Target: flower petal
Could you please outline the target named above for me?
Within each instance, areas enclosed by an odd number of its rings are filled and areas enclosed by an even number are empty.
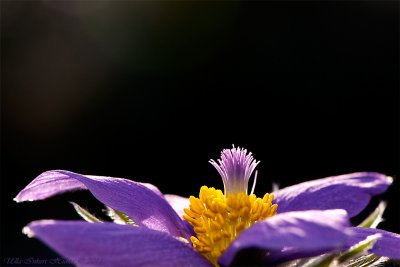
[[[190,203],[189,199],[181,196],[169,194],[165,194],[164,196],[167,201],[172,207],[179,216],[179,217],[183,218],[181,217],[185,214],[184,212],[184,208],[188,208]]]
[[[44,220],[30,223],[23,231],[29,235],[36,237],[60,254],[76,264],[80,266],[108,266],[112,267],[125,266],[212,266],[207,260],[188,245],[169,235],[161,232],[152,230],[144,227],[138,227],[126,225],[121,225],[110,223],[92,224],[81,221],[60,221]]]
[[[400,235],[395,233],[389,232],[383,230],[370,228],[354,227],[352,229],[353,233],[348,241],[348,245],[351,246],[365,239],[369,236],[376,234],[380,234],[381,236],[375,243],[373,247],[369,251],[380,256],[388,257],[394,259],[400,260]]]
[[[96,198],[107,206],[111,207],[126,214],[136,223],[141,226],[145,226],[151,229],[157,230],[169,233],[177,237],[190,238],[190,231],[163,197],[142,184],[127,179],[95,176],[83,175],[67,171],[60,170],[58,171],[49,171],[42,174],[34,180],[24,189],[20,192],[16,198],[17,201],[33,200],[42,199],[64,191],[60,186],[66,186],[70,189],[73,188],[87,188]],[[61,180],[61,185],[57,183]],[[80,185],[75,181],[79,181]],[[44,187],[41,193],[42,186]]]
[[[55,170],[56,171],[48,171],[43,173],[38,176],[22,190],[18,194],[14,199],[16,202],[31,201],[42,200],[52,196],[66,192],[78,190],[87,189],[87,188],[82,182],[67,175],[64,175]]]
[[[42,200],[50,197],[55,195],[71,191],[89,189],[80,181],[67,175],[59,175],[59,172],[63,172],[63,170],[55,170],[53,171],[47,171],[41,174],[37,177],[20,192],[14,199],[16,202],[31,201]],[[147,183],[143,183],[135,182],[141,184],[148,188],[158,195],[163,197],[163,195],[157,187],[151,184]],[[105,179],[103,178],[111,179],[109,178],[115,179],[115,178],[109,177],[89,175],[84,175],[96,179]],[[124,179],[122,178],[116,178],[118,179]]]
[[[392,178],[382,174],[370,172],[359,172],[345,175],[330,177],[302,183],[282,189],[274,193],[275,197],[275,201],[278,205],[278,213],[291,211],[314,210],[339,209],[345,209],[351,217],[355,216],[367,206],[372,196],[382,193],[386,190],[393,180]]]
[[[165,194],[164,196],[167,201],[175,211],[178,215],[179,217],[183,219],[184,212],[184,208],[188,207],[190,202],[188,198],[182,197],[177,195],[169,194]],[[183,220],[183,222],[186,226],[191,236],[195,236],[196,234],[194,231],[192,226],[185,220]]]
[[[219,259],[220,263],[225,266],[231,264],[236,254],[241,250],[251,248],[263,249],[267,252],[265,260],[270,264],[293,259],[318,255],[328,252],[335,251],[341,249],[345,246],[349,234],[346,230],[349,224],[347,214],[344,210],[331,210],[321,211],[313,210],[315,211],[296,212],[292,212],[280,214],[257,223],[242,232],[232,243]]]

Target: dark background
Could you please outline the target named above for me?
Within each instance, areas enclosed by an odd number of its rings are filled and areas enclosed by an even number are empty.
[[[28,238],[21,233],[22,227],[33,220],[46,218],[63,219],[79,219],[68,202],[72,199],[101,217],[102,206],[87,192],[70,193],[44,201],[17,204],[11,199],[41,172],[53,169],[65,169],[80,173],[124,177],[157,185],[164,192],[186,196],[197,194],[201,184],[223,188],[218,173],[207,161],[219,157],[220,150],[233,144],[246,147],[261,161],[256,194],[269,192],[274,181],[282,187],[311,179],[360,171],[375,171],[399,177],[399,46],[398,1],[231,2],[185,2],[81,1],[1,1],[1,265],[6,265],[9,259],[51,259],[57,256],[37,240]],[[379,197],[389,202],[381,228],[400,233],[399,180],[395,181],[390,190]]]

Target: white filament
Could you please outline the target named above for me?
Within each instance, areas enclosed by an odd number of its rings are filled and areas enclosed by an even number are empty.
[[[252,195],[254,192],[256,184],[258,171],[256,169],[254,178],[252,188],[250,195]]]

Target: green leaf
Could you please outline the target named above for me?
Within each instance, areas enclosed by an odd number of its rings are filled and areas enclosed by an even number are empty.
[[[374,254],[369,254],[360,257],[345,265],[345,267],[361,267],[372,266],[370,265],[380,259],[380,257]]]
[[[380,257],[380,258],[376,260],[372,266],[377,267],[382,267],[386,266],[387,267],[392,266],[390,267],[400,266],[400,261],[393,260],[387,257]]]
[[[360,242],[353,246],[348,250],[340,255],[339,260],[338,258],[339,263],[342,263],[353,258],[361,253],[366,251],[371,248],[372,248],[375,243],[381,236],[380,234],[376,234],[374,235],[368,236],[366,239]]]
[[[358,225],[359,227],[370,228],[376,228],[379,223],[383,221],[382,216],[385,210],[387,205],[385,201],[384,203],[383,200],[374,211],[362,222]]]
[[[102,221],[90,213],[88,211],[77,204],[73,202],[70,202],[73,206],[76,211],[82,218],[91,223],[102,223]]]
[[[307,258],[300,259],[287,262],[280,264],[276,267],[326,267],[331,266],[331,265],[335,260],[336,254],[323,254],[323,255]]]
[[[106,214],[112,219],[114,223],[120,224],[137,225],[130,217],[125,214],[121,212],[116,210],[109,207],[106,207]]]
[[[300,262],[296,263],[295,267],[299,266],[304,267],[326,267],[331,266],[331,265],[335,260],[336,254],[325,254],[320,256],[319,256],[301,260]]]

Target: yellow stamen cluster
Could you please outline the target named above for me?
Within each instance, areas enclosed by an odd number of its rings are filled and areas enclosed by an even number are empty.
[[[273,194],[265,194],[263,198],[257,198],[255,194],[249,195],[243,192],[224,196],[223,191],[203,186],[200,190],[199,198],[191,196],[189,209],[184,209],[186,214],[182,217],[192,225],[197,236],[192,236],[191,239],[194,248],[201,253],[211,262],[216,266],[218,266],[217,262],[219,257],[236,237],[245,229],[257,222],[272,216],[276,214],[277,204],[272,204],[273,198]]]

